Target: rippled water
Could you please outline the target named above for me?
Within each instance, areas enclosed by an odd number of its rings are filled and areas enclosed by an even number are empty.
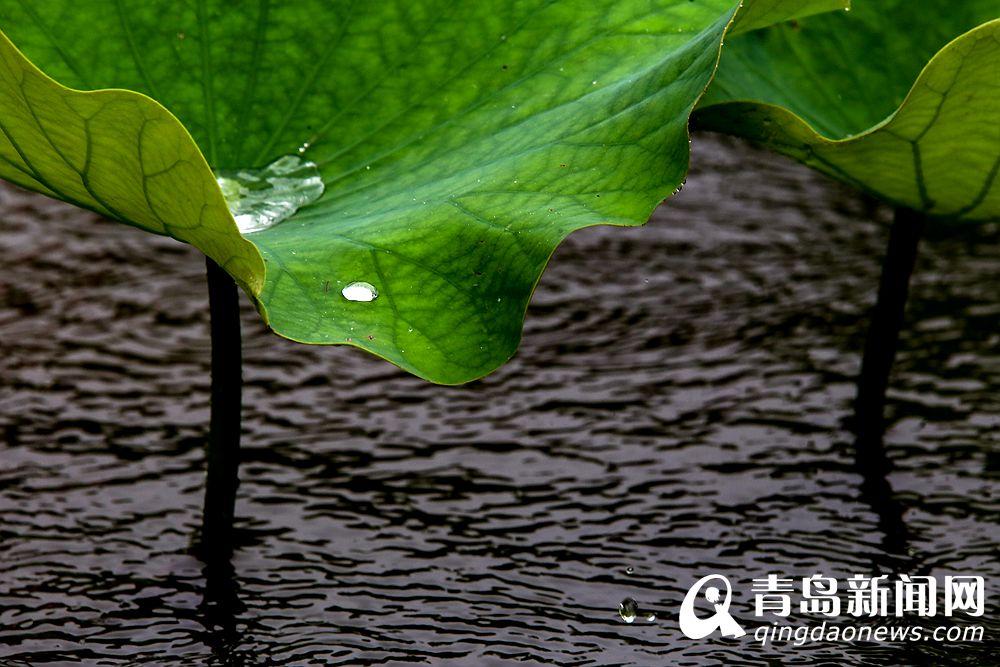
[[[576,234],[558,251],[530,309],[524,344],[515,361],[485,380],[458,389],[430,386],[356,350],[300,346],[267,333],[247,307],[245,459],[237,508],[241,541],[231,572],[206,572],[189,551],[201,506],[209,356],[202,257],[193,250],[9,188],[0,190],[0,347],[0,665],[80,664],[259,665],[309,664],[564,665],[777,664],[988,664],[997,644],[826,644],[761,649],[744,640],[687,640],[677,629],[676,614],[686,588],[705,573],[720,572],[734,579],[736,619],[753,626],[749,579],[767,574],[847,576],[856,572],[971,573],[988,576],[987,637],[996,642],[1000,469],[1000,235],[996,228],[937,230],[922,247],[889,406],[894,423],[887,437],[895,496],[905,510],[906,542],[890,539],[892,514],[863,494],[845,429],[867,308],[872,301],[890,213],[792,163],[710,137],[695,137],[694,171],[685,189],[640,230],[594,229]],[[658,620],[623,623],[618,604],[628,597]]]

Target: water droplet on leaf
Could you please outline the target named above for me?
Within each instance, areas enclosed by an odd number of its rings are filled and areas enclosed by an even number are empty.
[[[246,169],[231,171],[221,171],[216,174],[217,181],[240,231],[245,234],[264,230],[286,219],[303,206],[317,200],[324,191],[324,185],[316,165],[297,156],[284,156],[261,169]]]
[[[372,284],[361,281],[356,281],[349,284],[343,288],[342,293],[343,297],[349,301],[360,302],[370,302],[375,300],[378,295],[378,291]]]

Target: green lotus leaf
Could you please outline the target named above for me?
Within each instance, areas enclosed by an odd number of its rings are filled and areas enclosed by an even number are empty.
[[[727,41],[717,75],[693,117],[695,127],[738,134],[793,157],[833,177],[863,189],[891,203],[926,213],[930,217],[974,222],[1000,219],[1000,188],[996,185],[1000,162],[1000,26],[998,0],[931,0],[916,4],[902,0],[857,0],[850,11],[823,15],[746,34]]]
[[[737,8],[736,0],[541,0],[337,2],[315,0],[250,2],[137,0],[0,0],[0,62],[0,176],[24,187],[83,206],[111,218],[191,243],[224,267],[252,297],[265,320],[279,335],[307,343],[356,345],[436,383],[461,383],[487,374],[514,354],[532,290],[556,245],[571,231],[595,224],[638,225],[683,181],[688,161],[687,118],[716,68],[720,44]],[[842,0],[756,0],[742,10],[735,27],[743,30],[844,5]]]

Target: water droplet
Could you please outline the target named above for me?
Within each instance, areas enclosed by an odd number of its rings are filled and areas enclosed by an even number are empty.
[[[378,291],[372,284],[361,281],[356,281],[349,284],[342,289],[342,296],[349,301],[360,302],[370,302],[375,300],[378,295]]]
[[[247,169],[232,171],[220,171],[215,176],[241,233],[247,234],[264,230],[286,219],[303,206],[317,200],[324,191],[324,185],[316,165],[297,156],[284,156],[261,169]]]
[[[634,570],[635,569],[631,566],[627,566],[625,570],[626,574],[630,575],[633,574]]]
[[[655,612],[645,612],[645,620],[648,622],[654,622],[657,618],[657,616]]]
[[[632,623],[635,619],[638,612],[638,606],[635,600],[631,598],[626,598],[619,604],[619,616],[627,623]]]

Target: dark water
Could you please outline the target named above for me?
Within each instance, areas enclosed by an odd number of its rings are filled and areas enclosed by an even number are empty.
[[[200,512],[209,356],[202,258],[187,248],[9,188],[0,190],[0,433],[0,665],[601,664],[989,664],[997,661],[1000,514],[1000,234],[996,228],[934,231],[922,248],[891,396],[888,452],[896,467],[889,477],[908,535],[904,543],[887,537],[894,519],[863,493],[845,428],[867,308],[872,302],[890,212],[783,159],[706,137],[695,140],[694,171],[685,189],[640,230],[596,229],[577,234],[559,250],[535,297],[521,351],[512,363],[484,381],[457,389],[430,386],[356,350],[299,346],[266,333],[247,309],[245,455],[238,511],[242,541],[231,573],[206,573],[189,550]],[[678,632],[675,615],[692,581],[712,571],[734,579],[736,619],[753,627],[751,577],[888,572],[981,574],[988,577],[984,643],[754,645],[749,639],[689,641]],[[655,622],[622,623],[616,607],[627,596],[660,614]]]

